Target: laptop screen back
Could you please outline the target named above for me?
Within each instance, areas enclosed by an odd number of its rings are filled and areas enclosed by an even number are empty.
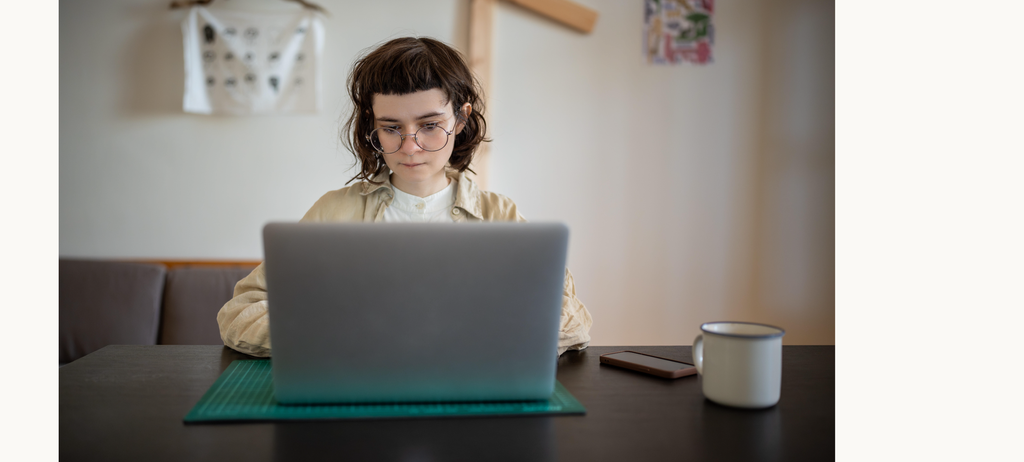
[[[271,330],[275,397],[282,403],[507,400],[547,399],[553,390],[568,233],[565,225],[513,223],[412,224],[273,223],[264,227],[265,262]]]

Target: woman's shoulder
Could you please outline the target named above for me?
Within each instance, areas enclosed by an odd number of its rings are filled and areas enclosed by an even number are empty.
[[[329,191],[323,194],[320,200],[341,200],[354,197],[361,197],[375,189],[372,184],[364,180],[338,189]]]
[[[324,193],[313,205],[305,215],[301,221],[345,221],[362,219],[369,194],[378,188],[364,180],[354,184]]]
[[[483,190],[478,190],[478,199],[482,205],[490,207],[501,208],[515,207],[515,204],[513,200],[503,194],[491,191]]]
[[[481,212],[487,221],[512,221],[525,222],[526,220],[520,213],[516,204],[512,199],[502,194],[490,191],[480,191]]]
[[[519,213],[515,202],[507,196],[496,192],[479,189],[473,180],[462,174],[459,178],[458,193],[455,206],[462,208],[471,214],[484,221],[526,221]]]

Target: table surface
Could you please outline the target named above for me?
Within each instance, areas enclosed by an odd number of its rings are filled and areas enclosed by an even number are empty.
[[[780,404],[766,410],[739,410],[718,405],[703,398],[698,377],[663,379],[599,363],[599,354],[627,349],[692,363],[689,346],[592,347],[582,352],[567,352],[558,359],[557,379],[587,407],[586,416],[537,416],[379,420],[348,420],[258,423],[183,424],[182,419],[233,360],[252,358],[221,346],[108,346],[59,369],[59,448],[61,460],[145,461],[382,460],[423,461],[479,460],[572,461],[749,460],[789,461],[834,459],[835,431],[834,346],[784,346]]]

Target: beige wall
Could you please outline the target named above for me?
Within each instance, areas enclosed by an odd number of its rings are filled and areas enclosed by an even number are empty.
[[[513,197],[529,220],[564,220],[572,230],[569,264],[576,277],[579,293],[595,317],[594,345],[689,344],[703,321],[729,319],[775,323],[787,329],[788,344],[834,344],[834,11],[832,2],[787,0],[717,3],[715,64],[705,67],[653,67],[643,63],[641,51],[642,2],[578,0],[602,13],[593,35],[580,35],[512,5],[500,4],[496,16],[491,189]],[[343,82],[353,57],[363,48],[398,35],[428,35],[466,48],[468,1],[320,1],[333,15],[325,21],[324,112],[316,116],[231,118],[181,114],[182,73],[180,12],[166,11],[164,1],[97,0],[60,2],[60,255],[72,257],[260,258],[259,228],[269,220],[296,220],[323,192],[341,187],[350,176],[351,156],[337,143],[337,129],[346,104]],[[292,8],[287,3],[265,0],[220,0],[221,5],[256,4],[263,8]]]

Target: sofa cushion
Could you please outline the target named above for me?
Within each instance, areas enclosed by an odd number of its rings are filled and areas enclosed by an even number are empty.
[[[235,284],[249,274],[256,266],[234,267],[187,267],[170,270],[167,275],[159,340],[160,345],[218,345],[222,344],[216,317],[221,307],[232,298]]]
[[[110,344],[131,344],[154,345],[157,339],[160,308],[166,270],[163,265],[107,261],[59,259],[59,318],[60,364],[70,362]]]

